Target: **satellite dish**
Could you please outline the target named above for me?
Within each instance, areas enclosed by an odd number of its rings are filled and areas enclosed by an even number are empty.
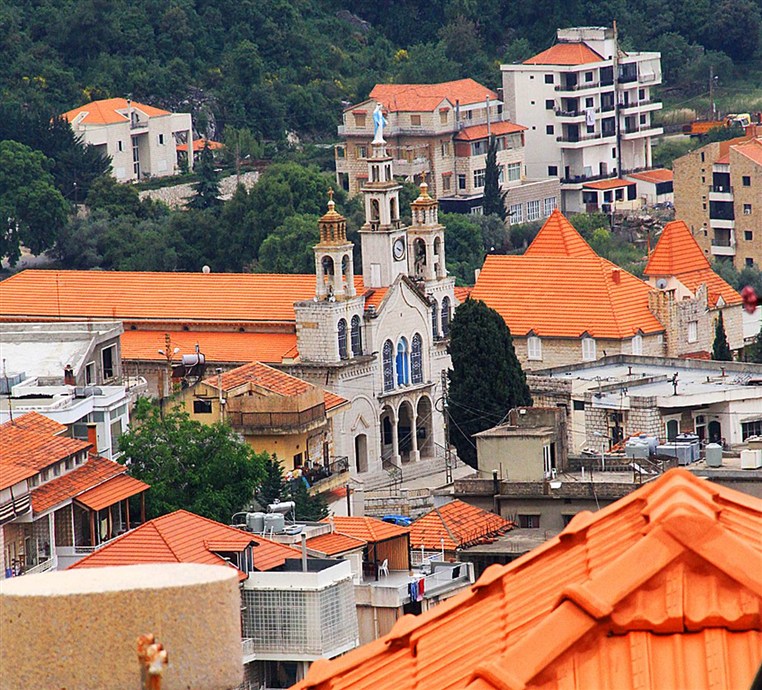
[[[659,278],[656,282],[656,286],[659,290],[663,290],[666,289],[668,283],[666,279],[664,278]]]
[[[202,273],[207,274],[209,274],[211,271],[210,267],[208,265],[204,265],[202,268]]]

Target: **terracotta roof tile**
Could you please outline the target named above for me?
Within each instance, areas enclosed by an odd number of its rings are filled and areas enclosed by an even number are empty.
[[[335,409],[350,402],[349,400],[329,391],[323,390],[324,398],[325,408],[327,412]]]
[[[212,151],[224,149],[224,144],[220,142],[212,140],[207,140],[203,138],[193,139],[193,149],[194,153],[203,151],[207,144],[209,149]],[[187,142],[176,146],[177,151],[187,152],[188,148]]]
[[[137,479],[126,474],[120,474],[76,496],[77,502],[93,510],[101,510],[149,489],[149,485]]]
[[[370,98],[380,102],[385,109],[392,112],[402,111],[409,112],[432,112],[446,99],[454,107],[457,100],[463,106],[484,102],[488,95],[492,101],[499,99],[497,94],[472,79],[468,78],[459,80],[435,84],[377,84],[370,93]]]
[[[573,43],[558,43],[546,50],[524,61],[524,64],[533,65],[576,65],[592,63],[603,61],[604,58],[585,44],[581,42]]]
[[[330,556],[341,554],[364,547],[367,543],[365,540],[337,532],[333,532],[326,534],[320,535],[307,540],[306,545],[310,550]]]
[[[315,664],[297,688],[321,690],[451,690],[468,688],[472,690],[621,688],[625,690],[671,688],[749,687],[762,658],[762,500],[712,483],[675,469],[596,513],[579,513],[561,534],[508,565],[490,567],[473,587],[416,617],[403,616],[388,635],[332,661]]]
[[[32,490],[32,506],[35,513],[39,513],[49,509],[67,500],[72,499],[94,487],[98,486],[110,479],[126,472],[126,468],[118,463],[98,456],[91,456],[84,464]]]
[[[673,171],[668,169],[661,168],[659,169],[654,169],[645,171],[638,173],[631,173],[626,176],[629,178],[633,178],[635,179],[653,183],[659,183],[673,181]]]
[[[730,151],[736,152],[744,156],[758,165],[762,165],[762,140],[756,138],[744,143],[734,145],[730,147]],[[730,161],[730,152],[728,155],[728,164]]]
[[[493,123],[489,127],[485,124],[466,127],[459,131],[454,138],[461,141],[473,141],[487,138],[490,134],[490,130],[493,136],[497,136],[525,131],[527,127],[507,121],[500,121]]]
[[[410,528],[410,549],[420,549],[437,550],[441,548],[452,551],[465,546],[483,542],[486,538],[493,537],[506,532],[513,526],[511,522],[494,513],[486,511],[456,499],[439,508],[434,509],[413,522]]]
[[[651,277],[664,276],[674,276],[690,290],[695,293],[701,284],[706,284],[709,296],[710,305],[715,306],[720,295],[727,305],[742,303],[741,295],[713,271],[709,262],[685,222],[679,220],[670,222],[665,226],[659,239],[649,258],[644,274]]]
[[[80,121],[86,124],[110,124],[129,121],[127,113],[129,105],[125,98],[112,98],[90,102],[80,107],[66,112],[61,116],[70,123],[82,113],[86,113],[85,117]],[[168,111],[132,101],[132,108],[143,113],[150,118],[158,116],[171,115]],[[124,113],[118,111],[125,111]]]
[[[0,490],[11,487],[16,484],[37,474],[37,470],[18,464],[1,462],[0,465]]]
[[[254,535],[255,544],[252,551],[253,555],[253,563],[256,570],[263,572],[271,570],[284,564],[287,559],[301,558],[301,551],[295,548],[281,544],[258,535]]]
[[[583,188],[602,191],[630,186],[635,184],[634,182],[619,178],[614,179],[607,179],[583,184]]]
[[[13,421],[8,421],[0,425],[0,434],[5,426],[10,427],[14,426],[18,428],[50,435],[61,435],[67,431],[67,427],[60,423],[35,411],[32,411],[15,418]]]
[[[578,257],[598,257],[595,252],[568,220],[559,210],[555,209],[548,218],[524,254],[524,256],[555,256]]]
[[[300,395],[316,387],[312,384],[259,362],[252,362],[223,373],[220,378],[223,391],[229,391],[247,384],[251,384],[277,394],[284,396]],[[202,382],[207,385],[217,389],[218,383],[217,377],[210,377]]]
[[[28,430],[8,423],[0,426],[0,447],[2,451],[0,458],[0,465],[19,465],[39,471],[52,464],[90,448],[91,444],[87,442],[69,437],[53,435],[45,432]]]
[[[378,542],[410,533],[411,529],[384,522],[376,518],[368,517],[357,517],[335,516],[321,521],[328,522],[332,520],[336,531],[346,535],[372,543]]]
[[[464,302],[468,299],[472,290],[472,287],[457,287],[457,285],[454,289],[454,295],[457,301],[462,304]]]

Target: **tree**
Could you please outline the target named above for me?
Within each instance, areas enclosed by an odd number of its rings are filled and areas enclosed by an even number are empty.
[[[506,218],[506,213],[505,198],[507,194],[507,190],[501,192],[500,185],[500,170],[497,164],[497,139],[491,135],[489,142],[486,160],[485,181],[483,203],[483,211],[484,215],[498,215],[503,222]]]
[[[213,153],[206,142],[204,147],[200,155],[199,161],[195,168],[198,177],[198,181],[194,186],[195,194],[188,203],[189,208],[200,210],[217,207],[221,202],[219,198],[219,184],[217,172],[215,170]]]
[[[50,162],[43,154],[15,141],[1,141],[0,146],[0,224],[0,259],[7,257],[13,267],[21,255],[21,245],[28,247],[35,256],[53,247],[59,233],[64,226],[67,218],[68,206],[60,192],[55,186],[53,178],[49,171]]]
[[[119,438],[119,448],[124,454],[119,460],[127,465],[131,475],[148,483],[151,487],[146,496],[147,518],[153,518],[178,509],[184,509],[228,525],[233,514],[248,507],[254,495],[254,491],[264,477],[264,464],[268,458],[263,454],[257,454],[226,425],[221,423],[206,425],[193,420],[178,407],[161,414],[158,406],[145,399],[139,399],[133,414],[133,428]]]
[[[264,470],[264,476],[257,488],[255,492],[255,499],[262,509],[266,510],[268,505],[282,499],[284,492],[284,483],[282,473],[281,465],[276,456],[274,455],[265,460],[263,468]]]
[[[524,373],[516,357],[510,332],[502,317],[483,302],[469,299],[458,307],[452,322],[448,350],[452,360],[452,368],[449,372],[449,385],[448,408],[451,440],[457,449],[459,458],[472,467],[477,468],[476,446],[472,435],[502,422],[511,408],[533,404]]]
[[[313,248],[319,241],[318,216],[307,214],[297,214],[288,218],[268,237],[264,240],[259,250],[258,271],[272,273],[309,273],[314,272],[315,262]]]
[[[305,521],[318,521],[328,516],[328,511],[325,501],[321,495],[314,495],[310,494],[305,483],[301,477],[286,481],[284,487],[286,500],[290,500],[294,501],[296,505],[295,512],[295,519]]]
[[[715,324],[715,335],[712,352],[712,359],[719,361],[732,361],[732,353],[728,343],[727,337],[724,326],[723,313],[720,311]]]
[[[448,272],[455,276],[459,285],[473,285],[475,278],[475,270],[481,267],[484,257],[483,239],[480,226],[475,216],[458,213],[440,214],[440,220],[446,228],[446,260]]]

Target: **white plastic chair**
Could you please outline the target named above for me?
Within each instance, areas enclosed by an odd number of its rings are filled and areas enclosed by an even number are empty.
[[[379,567],[379,575],[383,575],[388,576],[389,574],[388,559],[385,559]]]

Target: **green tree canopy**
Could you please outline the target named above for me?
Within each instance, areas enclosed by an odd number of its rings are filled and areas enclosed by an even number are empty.
[[[180,408],[165,411],[162,417],[158,406],[143,398],[137,402],[132,418],[134,427],[119,438],[119,448],[124,454],[119,460],[127,465],[131,475],[150,484],[151,488],[146,495],[146,511],[149,519],[181,508],[228,525],[233,514],[248,507],[254,496],[255,489],[264,477],[264,466],[269,457],[265,454],[257,454],[226,425],[221,423],[205,425],[190,419]]]
[[[21,245],[28,247],[33,254],[38,255],[54,246],[57,237],[65,224],[69,207],[60,192],[55,186],[53,177],[49,170],[50,162],[43,154],[15,141],[0,141],[0,259],[7,257],[11,265],[15,265],[21,255]]]
[[[315,262],[313,248],[319,241],[318,216],[307,214],[296,214],[286,219],[270,236],[265,239],[260,247],[257,268],[258,272],[275,273],[313,273],[315,269]]]
[[[723,313],[720,310],[715,325],[715,335],[713,343],[712,356],[712,360],[725,361],[733,361],[732,352],[729,345],[724,325]]]
[[[503,421],[510,409],[519,406],[531,405],[532,401],[524,373],[516,356],[510,331],[500,315],[481,301],[469,299],[458,307],[452,322],[448,350],[452,360],[452,368],[449,372],[449,408],[450,438],[457,450],[459,458],[472,467],[478,468],[474,435]]]
[[[222,201],[218,198],[220,193],[218,175],[215,169],[214,157],[207,141],[200,155],[199,161],[195,167],[195,171],[198,176],[198,181],[194,186],[194,195],[188,203],[189,207],[197,210],[201,210],[218,207]]]
[[[446,228],[445,236],[446,246],[446,260],[448,272],[455,277],[459,285],[474,285],[475,270],[481,267],[484,259],[484,252],[482,232],[476,217],[458,213],[442,213],[439,217],[441,222]]]
[[[508,191],[501,191],[500,186],[500,170],[497,164],[497,139],[491,135],[489,143],[486,160],[484,193],[483,202],[483,211],[484,215],[497,215],[501,220],[505,220],[507,213],[505,203],[505,198]]]

